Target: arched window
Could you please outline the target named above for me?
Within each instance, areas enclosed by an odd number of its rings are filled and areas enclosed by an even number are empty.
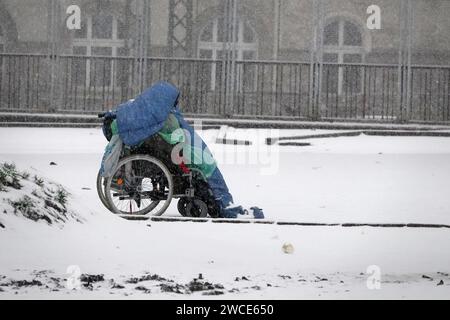
[[[222,60],[224,57],[224,48],[228,42],[232,42],[232,36],[227,33],[228,28],[224,23],[224,18],[215,18],[208,23],[200,32],[198,43],[198,57],[203,59]],[[235,48],[235,56],[238,61],[247,60],[253,60],[257,59],[258,50],[258,46],[256,34],[254,30],[249,23],[238,17],[236,28],[236,40],[232,47]],[[216,83],[219,83],[222,76],[222,70],[218,70],[221,68],[216,68],[216,64],[212,64],[210,72],[211,76],[211,90],[216,89]],[[246,79],[240,79],[240,74],[238,69],[238,81],[242,82]]]
[[[323,62],[344,64],[349,63],[362,63],[364,60],[364,54],[365,52],[361,28],[353,22],[342,18],[337,18],[329,21],[326,25],[323,32]],[[361,90],[361,73],[359,68],[351,67],[331,67],[327,74],[330,79],[326,80],[330,84],[335,84],[327,87],[331,93],[341,93],[347,90],[358,94]]]
[[[84,56],[106,56],[115,57],[128,55],[125,40],[127,37],[125,24],[113,14],[101,13],[96,15],[88,16],[82,21],[82,29],[76,30],[72,45],[73,54]],[[113,83],[114,75],[113,65],[114,67],[114,61],[110,60],[88,60],[80,66],[81,76],[78,76],[78,82],[85,82],[86,86],[94,85],[110,87]]]

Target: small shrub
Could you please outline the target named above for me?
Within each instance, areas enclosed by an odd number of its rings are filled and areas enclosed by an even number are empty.
[[[5,191],[6,191],[5,185],[6,187],[6,173],[2,170],[0,168],[0,192]]]
[[[6,183],[6,179],[7,175],[6,173],[0,165],[0,183],[1,185],[5,185]]]
[[[11,206],[16,210],[14,211],[18,211],[22,213],[27,213],[32,209],[34,208],[34,204],[32,200],[29,196],[25,195],[24,197],[16,201],[10,201]]]
[[[43,187],[44,183],[44,180],[35,175],[34,178],[34,180],[35,184],[39,186],[39,187]]]
[[[15,164],[11,163],[4,163],[0,165],[0,189],[1,191],[5,191],[5,187],[11,187],[17,189],[21,189],[22,187],[20,184],[20,179],[19,179],[21,176],[17,171]]]
[[[15,213],[20,212],[24,217],[34,221],[38,221],[43,220],[47,222],[48,224],[52,224],[52,222],[50,218],[44,214],[39,213],[38,209],[37,209],[35,204],[31,198],[30,197],[25,195],[24,197],[16,201],[9,201],[11,205],[14,209]]]
[[[64,207],[48,199],[46,199],[45,202],[45,209],[52,208],[58,212],[61,213],[66,213],[67,211]]]
[[[18,174],[17,173],[16,165],[13,163],[3,163],[2,166],[5,171],[14,173]]]
[[[63,206],[65,206],[67,202],[68,195],[69,195],[67,191],[64,188],[60,187],[59,187],[57,191],[54,199],[60,204]]]

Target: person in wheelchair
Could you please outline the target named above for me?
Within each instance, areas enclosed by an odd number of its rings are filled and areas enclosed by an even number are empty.
[[[236,218],[251,217],[259,219],[265,218],[261,208],[255,207],[246,210],[240,205],[234,204],[233,198],[212,154],[206,144],[184,118],[180,110],[179,103],[180,92],[176,87],[167,82],[158,82],[134,99],[118,106],[116,110],[108,112],[105,117],[111,119],[110,123],[103,126],[104,135],[110,140],[111,136],[118,135],[125,145],[136,148],[161,160],[172,167],[177,167],[186,173],[190,171],[201,174],[214,198],[216,208],[218,208],[217,216],[221,218]]]

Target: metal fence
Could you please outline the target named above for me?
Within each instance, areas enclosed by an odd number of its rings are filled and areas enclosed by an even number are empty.
[[[144,89],[159,80],[169,81],[179,87],[182,93],[181,106],[184,112],[204,116],[323,120],[352,119],[400,122],[408,121],[425,122],[450,122],[450,66],[411,66],[364,64],[352,64],[258,61],[236,61],[231,69],[227,62],[201,59],[156,58],[138,59],[131,57],[92,57],[68,55],[63,56],[0,54],[0,110],[12,112],[60,112],[89,114],[113,108],[138,94]],[[234,81],[230,82],[231,71]]]

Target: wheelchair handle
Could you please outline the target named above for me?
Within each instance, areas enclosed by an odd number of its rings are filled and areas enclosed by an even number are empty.
[[[98,114],[98,118],[103,119],[116,119],[116,114],[115,114],[111,112],[103,112]]]

